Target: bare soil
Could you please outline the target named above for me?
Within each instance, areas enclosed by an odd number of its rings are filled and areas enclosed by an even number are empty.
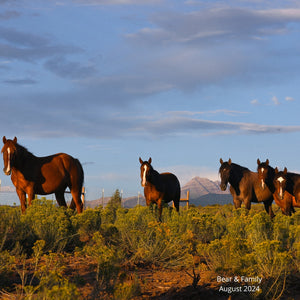
[[[140,294],[132,299],[135,300],[143,299],[156,300],[196,300],[203,299],[208,300],[212,299],[229,300],[234,300],[255,299],[254,294],[241,292],[235,293],[219,292],[220,285],[227,286],[217,281],[217,274],[210,271],[199,271],[199,268],[191,269],[183,269],[179,270],[169,269],[164,269],[154,266],[149,267],[141,266],[137,266],[133,267],[123,266],[121,272],[126,275],[125,281],[132,282],[137,276],[140,287]],[[69,261],[66,270],[70,281],[75,282],[80,277],[81,284],[77,285],[81,295],[81,299],[89,300],[92,299],[112,299],[111,295],[105,293],[98,293],[97,297],[94,297],[95,287],[96,282],[95,265],[93,262],[82,261],[82,257],[75,260]],[[300,300],[300,275],[298,274],[287,279],[284,291],[279,299],[289,299]],[[194,282],[195,276],[199,276],[199,281]]]
[[[134,278],[138,278],[140,289],[139,295],[134,297],[133,300],[145,299],[158,300],[178,300],[185,299],[190,300],[203,299],[207,300],[214,299],[228,299],[233,300],[254,299],[253,294],[240,292],[236,293],[219,292],[220,285],[227,286],[217,281],[217,274],[209,271],[199,271],[199,268],[174,270],[175,269],[162,269],[155,266],[128,266],[124,265],[120,270],[118,282],[122,276],[122,282],[134,283]],[[64,259],[64,274],[68,280],[76,285],[80,294],[80,299],[84,300],[103,299],[113,299],[112,294],[104,290],[100,290],[96,280],[96,264],[93,260],[81,257],[67,256]],[[291,299],[300,300],[300,275],[288,279],[286,283],[286,288],[280,299]],[[8,285],[12,287],[21,282],[15,273],[8,281],[10,281]],[[194,279],[199,275],[199,280]]]

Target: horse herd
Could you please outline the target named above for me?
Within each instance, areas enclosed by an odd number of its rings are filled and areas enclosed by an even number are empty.
[[[4,167],[3,171],[7,175],[11,175],[11,179],[16,188],[17,193],[20,200],[22,213],[26,211],[26,195],[27,193],[29,206],[36,194],[43,195],[54,193],[58,204],[66,207],[64,192],[68,186],[73,197],[69,208],[76,209],[79,214],[83,211],[83,204],[81,200],[81,194],[84,177],[83,169],[80,161],[65,153],[59,153],[44,157],[38,157],[29,152],[26,148],[17,143],[16,136],[13,140],[7,139],[4,135],[3,140],[4,145],[1,151],[3,155]],[[240,208],[243,202],[247,209],[251,209],[251,202],[263,202],[267,213],[273,218],[272,204],[273,198],[284,214],[289,215],[295,211],[293,207],[300,207],[300,174],[288,173],[286,167],[283,172],[271,167],[268,159],[264,162],[257,161],[257,172],[253,172],[246,168],[234,163],[230,159],[226,162],[220,159],[221,165],[219,171],[221,179],[220,189],[225,191],[229,182],[235,208]],[[152,158],[144,162],[140,157],[141,184],[144,188],[144,193],[148,207],[152,203],[156,203],[159,210],[159,220],[161,216],[163,203],[173,201],[175,208],[179,212],[180,194],[180,184],[176,176],[171,173],[159,173],[151,166]]]
[[[287,172],[286,167],[283,171],[279,171],[277,167],[275,169],[269,165],[269,160],[267,159],[264,163],[257,159],[257,172],[253,172],[248,169],[247,168],[234,163],[233,164],[230,158],[226,163],[220,158],[220,165],[219,173],[221,178],[221,182],[220,186],[221,190],[225,191],[228,183],[230,183],[230,191],[232,195],[235,208],[240,208],[243,202],[248,210],[251,208],[251,202],[263,202],[265,209],[272,219],[274,216],[272,209],[272,203],[274,198],[276,204],[281,208],[282,213],[290,216],[294,211],[295,213],[294,207],[300,207],[300,175],[298,174]]]

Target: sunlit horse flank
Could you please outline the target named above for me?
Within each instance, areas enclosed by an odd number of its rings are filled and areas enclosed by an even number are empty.
[[[286,169],[285,167],[283,171],[279,171],[277,167],[275,169],[275,174],[273,182],[274,184],[276,197],[278,198],[278,202],[280,202],[283,206],[288,208],[291,207],[291,212],[295,212],[294,207],[300,207],[300,176],[299,174],[287,172],[287,167]],[[288,201],[285,200],[288,199]]]
[[[285,183],[283,176],[279,175],[277,177],[278,171],[277,167],[276,169],[272,168],[269,164],[268,158],[265,162],[261,162],[257,158],[257,163],[258,165],[257,170],[262,190],[267,186],[273,194],[274,201],[280,208],[283,214],[290,216],[294,211],[295,213],[294,207],[300,207],[298,203],[295,202],[295,197],[286,191],[284,194],[282,187]]]
[[[83,204],[81,200],[81,195],[84,177],[83,169],[78,159],[76,159],[69,155],[64,153],[60,153],[44,157],[37,157],[31,153],[24,147],[18,144],[16,136],[13,140],[7,139],[4,135],[3,140],[4,145],[2,149],[4,164],[3,172],[7,175],[11,175],[11,179],[16,188],[16,191],[20,200],[22,213],[26,211],[26,193],[28,196],[28,204],[30,205],[36,194],[41,195],[45,195],[55,193],[56,199],[60,206],[67,206],[64,196],[65,190],[68,186],[73,197],[69,208],[76,209],[79,214],[83,209]]]
[[[232,195],[235,208],[240,208],[243,202],[245,206],[248,211],[251,207],[251,202],[263,202],[266,211],[273,219],[274,215],[272,207],[273,196],[270,190],[267,187],[263,190],[261,189],[259,180],[258,173],[251,171],[247,168],[234,163],[233,164],[230,158],[226,163],[220,158],[220,165],[219,172],[221,179],[220,189],[225,192],[228,182],[230,185],[230,191]]]
[[[162,207],[164,202],[168,203],[173,200],[174,205],[178,213],[179,210],[180,196],[180,184],[177,178],[174,174],[170,173],[159,173],[155,170],[153,168],[151,164],[152,160],[150,157],[148,161],[143,161],[140,157],[139,160],[141,164],[140,170],[141,172],[141,184],[144,188],[144,194],[146,199],[146,203],[148,207],[151,203],[156,203],[158,207],[159,211],[159,218],[161,221]]]

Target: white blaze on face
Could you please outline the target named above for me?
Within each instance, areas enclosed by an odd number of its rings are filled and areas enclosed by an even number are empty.
[[[284,178],[283,177],[279,177],[277,180],[280,184],[280,189],[279,194],[282,199],[283,195],[282,185],[281,185],[284,180]]]
[[[265,187],[265,183],[263,179],[261,179],[261,183],[263,190]],[[263,175],[264,169],[264,168],[261,168],[261,172]]]
[[[10,154],[11,152],[10,148],[7,148],[8,157],[7,164],[6,173],[9,173],[10,171],[10,167],[11,169],[10,164]]]
[[[142,186],[145,187],[146,185],[146,175],[147,167],[145,164],[143,168],[142,182]]]

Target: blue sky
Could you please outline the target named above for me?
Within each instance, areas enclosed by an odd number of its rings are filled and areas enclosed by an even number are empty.
[[[218,179],[219,158],[229,159],[255,171],[257,158],[270,160],[272,166],[300,172],[298,154],[300,131],[299,113],[300,109],[300,6],[299,1],[237,1],[101,0],[63,0],[57,1],[1,0],[0,5],[0,121],[1,135],[10,138],[17,136],[19,143],[25,146],[35,155],[42,156],[60,152],[66,152],[79,159],[84,167],[87,198],[91,200],[100,197],[104,187],[106,197],[112,195],[116,188],[122,189],[125,197],[144,191],[140,185],[138,158],[147,159],[151,156],[154,168],[161,172],[170,171],[177,175],[182,185],[195,176]],[[12,185],[10,178],[1,174],[2,185]]]

